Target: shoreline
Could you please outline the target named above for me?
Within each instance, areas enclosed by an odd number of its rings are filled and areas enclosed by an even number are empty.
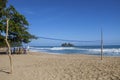
[[[76,54],[69,54],[61,55],[51,54],[40,52],[42,53],[36,52],[31,52],[28,54],[23,55],[19,54],[20,55],[15,54],[12,56],[13,64],[13,74],[9,74],[6,72],[9,72],[9,60],[8,55],[0,55],[0,79],[3,80],[40,80],[112,80],[119,80],[120,78],[120,57],[103,57],[103,59],[101,62],[100,57],[90,55]]]
[[[50,52],[38,51],[32,51],[31,49],[30,53],[43,53],[47,54],[60,55],[84,55],[93,56],[100,57],[100,55],[89,54],[79,53],[67,53],[69,54],[65,53],[64,54],[62,53],[56,53]],[[117,56],[113,55],[115,56],[111,55],[113,56],[109,55],[104,55],[103,53],[103,57],[120,57],[120,56]]]
[[[100,57],[100,55],[89,54],[79,53],[70,53],[68,54],[64,53],[66,54],[60,53],[55,53],[51,52],[37,51],[31,51],[31,50],[26,53],[28,54],[11,54],[14,55],[33,55],[38,54],[38,55],[42,54],[53,55],[78,55],[91,56]],[[120,58],[120,56],[111,56],[107,55],[109,56],[103,55],[103,59],[105,57],[111,57],[115,58],[113,57]],[[0,50],[0,55],[7,55],[5,51],[5,50],[1,51]]]

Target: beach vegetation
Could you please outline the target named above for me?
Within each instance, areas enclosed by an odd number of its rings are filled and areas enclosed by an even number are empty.
[[[7,26],[6,20],[9,19],[9,23],[8,26],[9,24],[8,36],[8,40],[12,47],[13,46],[16,44],[19,46],[23,43],[28,43],[33,39],[37,39],[37,37],[28,32],[29,26],[28,28],[29,24],[25,16],[19,13],[14,7],[15,6],[10,5],[9,7],[4,6],[7,4],[5,4],[2,6],[1,4],[0,8],[0,12],[1,16],[0,17],[0,46],[5,46],[5,40],[4,42],[6,31],[6,24]],[[4,1],[3,3],[5,3]]]
[[[15,6],[10,5],[9,7],[6,7],[7,0],[0,0],[0,47],[2,46],[6,46],[8,48],[6,52],[6,54],[7,52],[9,57],[10,63],[10,72],[8,73],[12,73],[13,71],[13,65],[11,53],[11,49],[12,43],[16,43],[20,45],[23,43],[28,43],[32,40],[30,39],[36,39],[36,37],[28,32],[28,28],[29,24],[24,15],[20,14],[14,7]]]

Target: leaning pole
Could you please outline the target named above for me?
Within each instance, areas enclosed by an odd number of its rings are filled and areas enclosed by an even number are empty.
[[[103,60],[103,32],[101,27],[101,60]]]
[[[8,54],[10,62],[10,72],[8,73],[12,74],[13,70],[12,58],[11,54],[10,45],[8,41],[8,34],[9,22],[9,18],[7,18],[7,22],[6,31],[6,36],[5,40],[8,48]]]

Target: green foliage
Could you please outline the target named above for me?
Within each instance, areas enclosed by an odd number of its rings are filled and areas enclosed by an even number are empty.
[[[28,28],[29,24],[24,15],[20,14],[11,4],[8,8],[4,8],[1,10],[1,14],[2,16],[0,18],[0,36],[2,36],[0,40],[1,41],[5,42],[3,41],[5,36],[4,35],[6,32],[6,19],[9,19],[9,32],[8,30],[9,34],[8,32],[8,38],[11,45],[15,44],[15,43],[19,45],[21,45],[23,43],[28,43],[32,40],[30,39],[36,39],[38,38],[28,32]]]
[[[7,0],[0,0],[0,9],[4,8],[5,7],[6,7]]]
[[[2,10],[3,9],[6,7],[7,0],[0,0],[0,19],[2,16],[1,12]]]

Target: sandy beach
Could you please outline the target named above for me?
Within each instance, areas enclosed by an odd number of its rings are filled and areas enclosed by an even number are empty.
[[[59,55],[53,54],[39,53],[35,53],[31,52],[31,53],[24,55],[26,54],[18,55],[14,55],[12,56],[14,69],[13,74],[8,74],[9,70],[9,59],[7,55],[0,55],[0,80],[120,80],[120,57],[104,57],[102,61],[101,62],[100,57],[96,56],[87,55],[75,54],[66,54],[62,55],[58,54]]]

